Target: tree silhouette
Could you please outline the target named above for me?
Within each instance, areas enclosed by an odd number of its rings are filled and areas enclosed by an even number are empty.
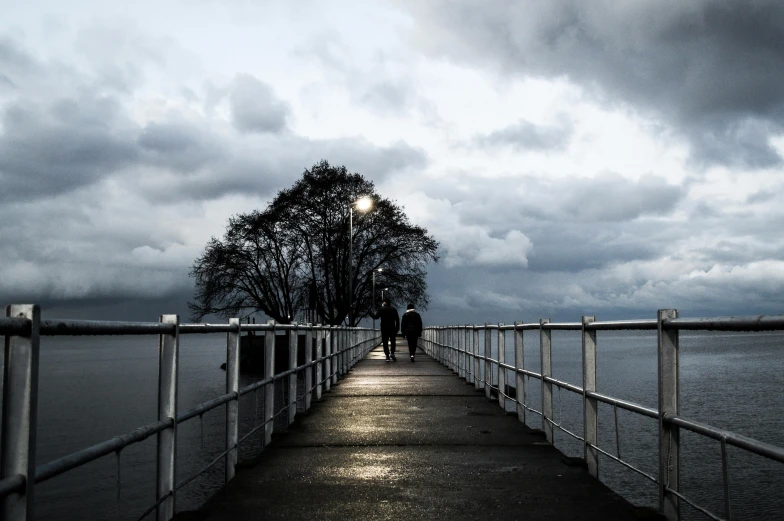
[[[425,269],[429,261],[437,262],[438,243],[424,228],[412,225],[400,207],[377,194],[373,183],[359,174],[350,174],[344,166],[334,167],[322,160],[306,172],[293,186],[280,192],[264,211],[238,215],[230,219],[223,239],[211,239],[190,271],[196,282],[195,302],[189,304],[194,319],[199,320],[206,315],[237,316],[259,311],[281,323],[291,322],[307,305],[314,306],[316,314],[324,324],[339,325],[352,315],[355,326],[379,300],[372,293],[372,273],[382,267],[380,287],[389,288],[387,294],[393,299],[413,302],[417,307],[426,308],[428,301]],[[349,205],[361,197],[371,197],[374,209],[366,213],[354,212],[353,260],[349,264]],[[349,296],[349,285],[353,290],[353,296]]]

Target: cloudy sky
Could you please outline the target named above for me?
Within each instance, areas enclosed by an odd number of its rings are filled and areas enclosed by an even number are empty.
[[[160,313],[183,312],[192,290],[187,270],[212,235],[221,235],[229,215],[261,207],[322,157],[373,179],[380,193],[404,206],[413,222],[426,227],[442,244],[442,260],[428,271],[432,304],[425,316],[429,323],[474,323],[537,319],[575,320],[594,313],[599,319],[652,318],[658,308],[678,307],[682,316],[784,313],[784,4],[777,0],[537,1],[209,1],[0,1],[0,302],[41,302],[48,317],[156,319]]]

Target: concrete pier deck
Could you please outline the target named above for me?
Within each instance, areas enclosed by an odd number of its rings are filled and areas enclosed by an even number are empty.
[[[247,520],[397,520],[416,519],[441,520],[560,520],[659,519],[658,515],[631,505],[545,442],[543,435],[522,425],[514,415],[509,415],[463,380],[418,349],[416,363],[410,363],[405,345],[399,345],[397,362],[386,362],[380,347],[375,349],[308,412],[299,416],[286,432],[276,436],[252,467],[240,468],[235,479],[196,512],[178,514],[176,520],[236,521]]]

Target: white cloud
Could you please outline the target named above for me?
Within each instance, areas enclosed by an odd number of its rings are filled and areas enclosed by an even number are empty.
[[[461,222],[459,209],[447,200],[430,198],[420,191],[406,197],[405,201],[401,201],[413,222],[426,228],[440,241],[443,254],[443,261],[446,267],[468,266],[491,267],[527,267],[527,255],[531,248],[531,242],[522,232],[516,229],[509,230],[501,237],[493,237],[487,228]]]

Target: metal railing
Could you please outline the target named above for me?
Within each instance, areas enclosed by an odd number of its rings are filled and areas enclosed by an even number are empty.
[[[732,520],[727,446],[733,446],[784,464],[784,448],[750,438],[681,416],[679,410],[679,332],[689,330],[750,331],[784,330],[784,315],[747,317],[678,318],[677,310],[660,310],[656,320],[607,321],[598,323],[593,316],[583,316],[581,322],[555,323],[546,318],[534,323],[468,325],[433,327],[424,329],[422,344],[426,352],[480,390],[484,390],[486,397],[492,399],[491,391],[496,392],[499,405],[505,410],[507,399],[515,403],[518,419],[525,424],[526,411],[542,416],[542,428],[548,442],[554,444],[554,427],[583,443],[583,460],[590,474],[598,479],[599,454],[606,456],[656,484],[659,490],[659,510],[670,520],[679,520],[681,500],[714,520]],[[658,344],[658,410],[596,392],[596,333],[600,330],[657,330]],[[680,491],[680,428],[720,441],[721,445],[724,519],[694,501]],[[621,458],[617,412],[618,408],[658,420],[658,476],[650,475]],[[582,387],[552,378],[552,330],[580,331],[582,335]],[[583,403],[583,435],[571,432],[555,421],[553,413],[553,386],[581,395]],[[615,419],[616,449],[614,454],[598,446],[598,406],[599,402],[612,405]],[[540,361],[538,373],[525,368],[523,334],[525,330],[539,331]],[[541,410],[535,410],[526,403],[524,376],[541,381]],[[514,332],[514,366],[505,362],[506,331]],[[506,371],[513,371],[515,376],[515,397],[507,395]],[[497,333],[497,359],[492,359],[492,331]],[[480,354],[479,331],[484,331],[484,343]],[[493,366],[497,372],[498,387],[493,386]]]
[[[42,320],[38,305],[12,305],[6,307],[6,316],[0,319],[0,333],[5,339],[3,394],[3,410],[0,455],[0,493],[2,520],[11,521],[32,520],[35,500],[35,485],[112,453],[118,454],[117,482],[120,487],[120,452],[125,448],[157,434],[156,502],[139,515],[140,521],[155,511],[158,521],[171,519],[175,512],[176,493],[221,461],[225,462],[225,483],[233,478],[240,444],[263,428],[264,446],[271,442],[275,418],[281,417],[287,426],[294,421],[297,411],[297,377],[302,374],[304,381],[304,410],[310,409],[313,398],[320,400],[323,391],[327,391],[379,342],[377,332],[369,329],[314,325],[244,324],[237,318],[230,319],[228,324],[180,324],[178,315],[162,315],[159,322],[122,322],[71,320]],[[158,420],[134,430],[47,463],[36,465],[36,438],[39,349],[40,337],[67,335],[159,335]],[[179,339],[182,334],[226,333],[226,393],[183,412],[177,410]],[[186,479],[176,482],[177,426],[226,404],[226,430],[225,449],[206,466]],[[264,333],[263,379],[239,388],[241,332]],[[264,421],[239,438],[239,397],[257,391],[263,393]],[[275,374],[276,331],[284,331],[287,336],[288,369]],[[274,383],[280,380],[287,388],[285,403],[275,404]],[[300,332],[305,336],[304,363],[297,366]]]

